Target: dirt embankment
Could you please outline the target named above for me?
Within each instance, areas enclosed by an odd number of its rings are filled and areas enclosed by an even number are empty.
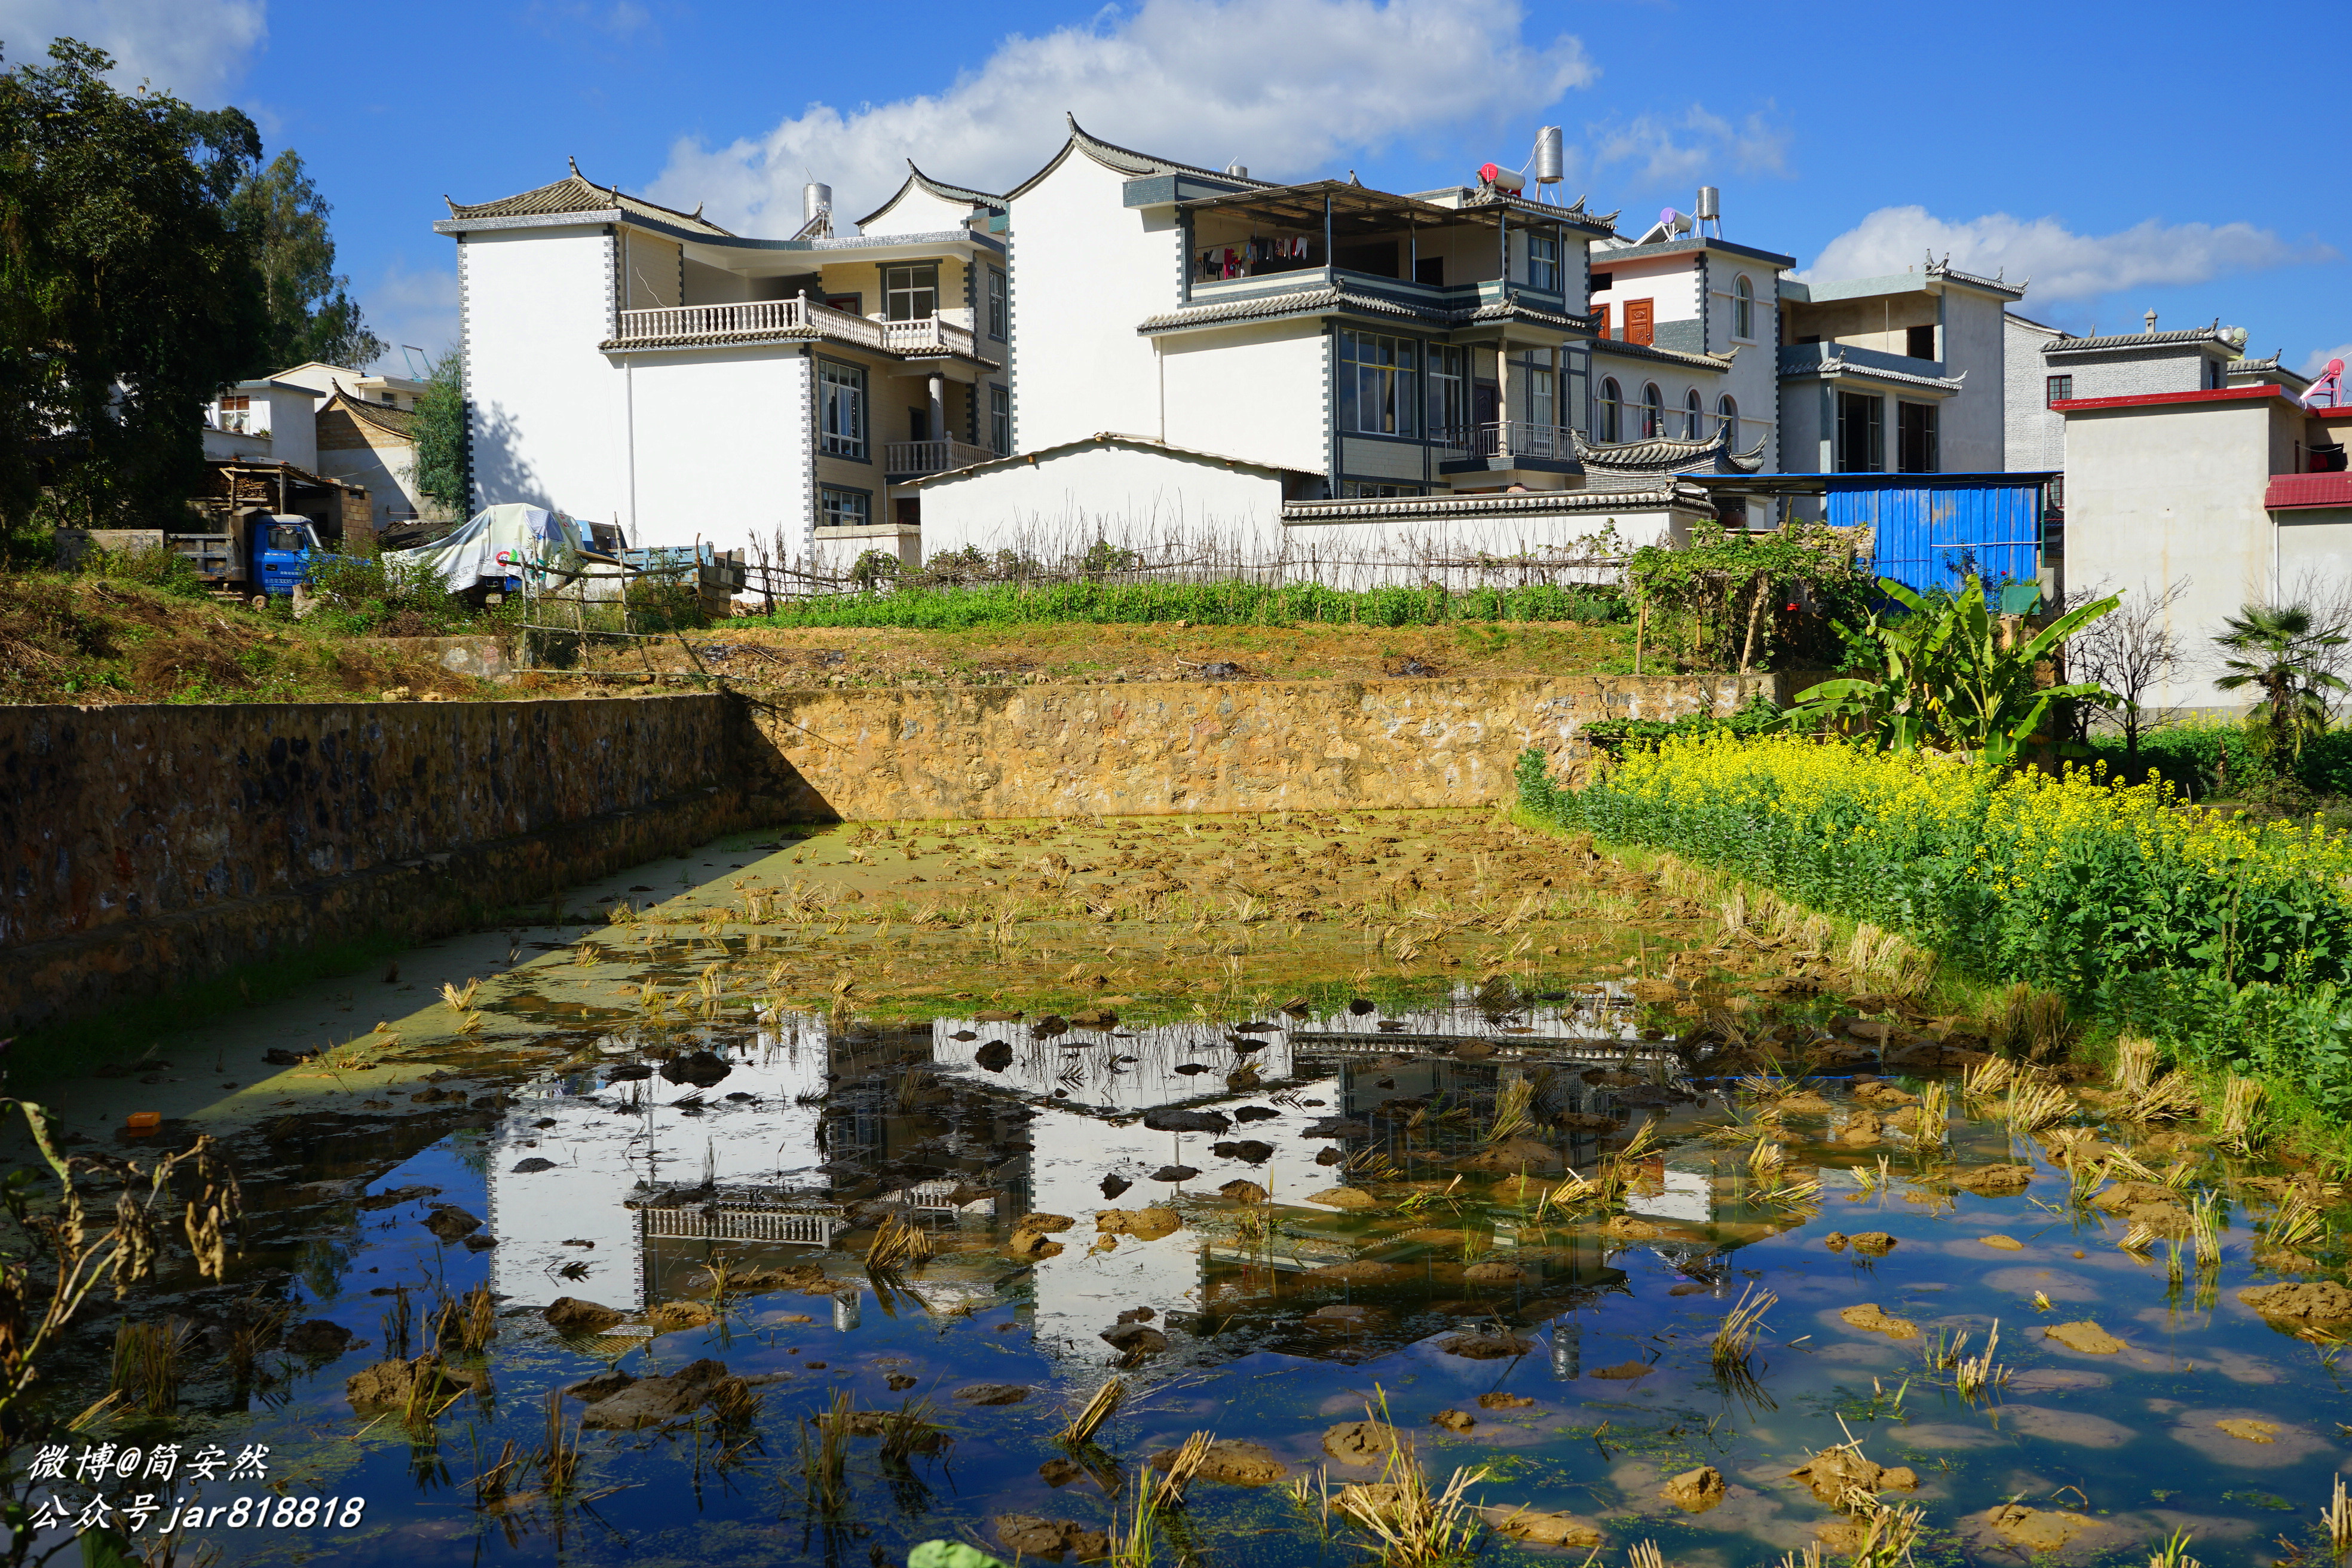
[[[353,640],[278,610],[257,612],[236,603],[173,595],[121,582],[38,574],[0,574],[0,704],[341,700],[403,689],[415,698],[480,698],[505,694],[505,689],[445,668],[426,652],[408,650],[387,639]]]

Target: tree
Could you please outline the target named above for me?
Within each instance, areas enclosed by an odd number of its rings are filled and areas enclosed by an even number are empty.
[[[248,246],[227,219],[226,200],[261,150],[254,124],[235,108],[204,112],[165,94],[118,92],[105,79],[114,63],[105,52],[68,38],[49,46],[50,66],[22,66],[0,74],[0,510],[12,529],[44,510],[51,521],[93,525],[176,521],[202,477],[201,406],[254,358],[261,339],[261,306]]]
[[[266,316],[266,337],[257,357],[246,369],[257,376],[310,361],[362,368],[383,354],[387,346],[364,325],[360,307],[348,294],[348,279],[333,271],[336,249],[328,226],[331,206],[318,191],[297,152],[288,149],[241,182],[230,201],[232,221],[253,247]]]
[[[415,466],[415,483],[419,493],[446,516],[464,517],[470,503],[469,432],[460,351],[452,348],[433,363],[425,388],[416,398],[411,427]]]
[[[1789,717],[1794,724],[1838,723],[1864,727],[1887,750],[1916,750],[1937,745],[1969,752],[1997,766],[2006,766],[2038,730],[2053,701],[2070,697],[2097,700],[2107,695],[2092,683],[2040,685],[2037,666],[2077,632],[2116,609],[2113,596],[2074,609],[2019,645],[2007,647],[1987,606],[1981,580],[1971,574],[1957,595],[1930,601],[1892,579],[1880,578],[1878,585],[1909,613],[1886,618],[1873,613],[1862,631],[1876,646],[1883,668],[1881,678],[1832,679],[1801,692]]]
[[[2347,681],[2326,668],[2330,652],[2347,642],[2346,636],[2317,626],[2311,607],[2299,604],[2281,606],[2249,605],[2224,621],[2228,630],[2213,640],[2225,655],[2221,662],[2226,673],[2213,682],[2220,690],[2260,689],[2263,735],[2273,768],[2282,775],[2291,774],[2300,760],[2305,739],[2326,727],[2327,692],[2347,690]]]
[[[2070,670],[2084,682],[2102,689],[2102,695],[2088,700],[2088,707],[2110,719],[2124,732],[2126,773],[2137,773],[2140,740],[2149,728],[2144,706],[2147,692],[2179,674],[2185,656],[2181,643],[2170,628],[2170,609],[2189,592],[2189,581],[2183,577],[2158,590],[2144,586],[2137,595],[2120,595],[2117,611],[2092,625],[2068,645]]]

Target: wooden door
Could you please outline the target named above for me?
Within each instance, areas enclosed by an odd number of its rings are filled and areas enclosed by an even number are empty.
[[[1654,335],[1654,300],[1627,300],[1623,304],[1624,342],[1642,345],[1652,345]]]

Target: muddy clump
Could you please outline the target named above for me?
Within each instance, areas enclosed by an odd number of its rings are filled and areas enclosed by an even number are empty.
[[[1433,1424],[1456,1433],[1467,1433],[1476,1426],[1476,1419],[1466,1412],[1452,1408],[1442,1410],[1431,1418]]]
[[[1221,1439],[1209,1445],[1198,1473],[1199,1477],[1235,1486],[1258,1487],[1280,1481],[1289,1474],[1289,1467],[1262,1445],[1245,1439]],[[1148,1462],[1151,1468],[1165,1471],[1174,1460],[1177,1450],[1170,1449],[1152,1455]]]
[[[1324,1433],[1320,1443],[1325,1452],[1343,1464],[1366,1465],[1379,1462],[1394,1448],[1394,1438],[1389,1428],[1377,1421],[1359,1420],[1335,1425]]]
[[[1533,1341],[1507,1331],[1473,1331],[1456,1334],[1439,1342],[1439,1349],[1449,1354],[1474,1360],[1512,1359],[1530,1353],[1536,1347]]]
[[[2352,1290],[2332,1280],[2305,1283],[2283,1283],[2242,1289],[2238,1293],[2240,1300],[2267,1319],[2316,1323],[2352,1321]]]
[[[408,1361],[386,1360],[347,1378],[347,1396],[355,1410],[409,1406],[413,1401],[443,1398],[470,1389],[488,1386],[487,1373],[446,1366],[436,1354],[428,1352]]]
[[[2044,1329],[2044,1335],[2077,1352],[2097,1354],[2117,1353],[2126,1348],[2125,1342],[2114,1337],[2094,1321],[2085,1320],[2050,1326]]]
[[[625,1321],[626,1314],[607,1306],[567,1296],[559,1298],[543,1310],[543,1317],[550,1325],[564,1332],[576,1333],[594,1333]]]
[[[1945,1178],[1953,1185],[1981,1195],[2014,1194],[2025,1190],[2032,1182],[2033,1171],[2028,1164],[1994,1163],[1955,1170]]]
[[[993,1524],[999,1543],[1018,1556],[1035,1556],[1057,1563],[1071,1555],[1081,1561],[1102,1558],[1109,1553],[1109,1539],[1105,1531],[1087,1528],[1076,1522],[1020,1514],[1009,1514],[996,1517]]]
[[[1864,1303],[1844,1309],[1840,1313],[1841,1319],[1849,1325],[1866,1331],[1884,1333],[1895,1340],[1916,1339],[1918,1334],[1916,1325],[1908,1320],[1886,1314],[1874,1303]]]
[[[1703,1466],[1673,1477],[1662,1489],[1661,1495],[1665,1500],[1688,1512],[1703,1513],[1719,1505],[1726,1497],[1725,1483],[1720,1472],[1711,1466]]]
[[[1836,1447],[1816,1454],[1807,1464],[1789,1472],[1790,1478],[1804,1482],[1820,1502],[1843,1511],[1853,1511],[1857,1500],[1887,1490],[1913,1491],[1917,1486],[1917,1473],[1908,1467],[1888,1468],[1879,1466],[1850,1447]]]
[[[1480,1510],[1484,1518],[1499,1533],[1510,1539],[1538,1545],[1559,1546],[1581,1550],[1595,1550],[1604,1543],[1604,1536],[1596,1526],[1568,1512],[1539,1512],[1524,1506],[1514,1508],[1494,1505]]]
[[[1175,1210],[1155,1205],[1134,1210],[1107,1209],[1097,1211],[1095,1217],[1098,1234],[1126,1236],[1143,1241],[1156,1240],[1181,1229],[1182,1218]]]
[[[724,1364],[706,1357],[667,1376],[639,1378],[593,1401],[581,1421],[584,1429],[625,1430],[689,1419],[701,1405],[718,1397],[725,1384],[741,1384],[742,1380],[731,1377]]]

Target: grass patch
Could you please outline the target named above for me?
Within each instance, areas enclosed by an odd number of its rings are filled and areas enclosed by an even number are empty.
[[[1311,584],[1272,585],[1236,581],[1187,584],[1077,581],[1040,585],[994,584],[963,587],[906,587],[888,593],[829,595],[788,605],[747,623],[783,627],[883,627],[942,630],[1062,623],[1240,626],[1352,625],[1396,627],[1467,622],[1618,622],[1631,618],[1622,597],[1612,590],[1538,584],[1511,589],[1449,590],[1439,586],[1339,590]]]

